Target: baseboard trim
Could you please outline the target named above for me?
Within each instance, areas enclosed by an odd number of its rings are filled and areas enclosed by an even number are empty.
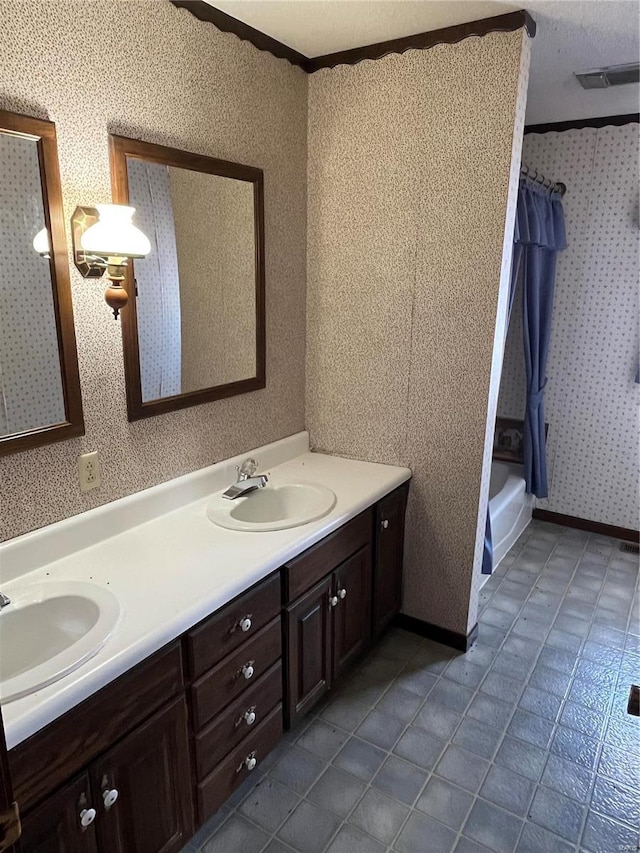
[[[394,618],[393,623],[398,627],[461,651],[466,652],[476,640],[478,632],[477,623],[467,635],[453,631],[405,614],[401,613]]]
[[[532,517],[539,520],[596,533],[627,541],[636,543],[640,542],[640,532],[635,530],[606,524],[564,514],[536,508],[533,511]]]

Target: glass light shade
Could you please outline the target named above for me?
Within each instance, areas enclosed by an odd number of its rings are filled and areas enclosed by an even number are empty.
[[[38,254],[44,257],[49,257],[50,253],[50,249],[48,232],[46,228],[42,228],[35,236],[33,240],[33,248]]]
[[[131,221],[136,208],[122,205],[108,204],[96,204],[99,217],[98,221],[85,230],[81,238],[81,247],[88,254],[103,257],[144,258],[149,252],[151,247],[148,238]]]

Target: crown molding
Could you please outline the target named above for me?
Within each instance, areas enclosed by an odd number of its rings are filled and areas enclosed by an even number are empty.
[[[425,50],[440,44],[453,44],[472,36],[483,36],[493,32],[512,32],[524,27],[528,35],[533,38],[536,31],[536,23],[526,9],[439,29],[320,56],[310,58],[268,35],[200,0],[170,0],[175,7],[188,9],[199,20],[213,24],[220,30],[231,33],[278,58],[284,59],[308,73],[313,73],[324,68],[332,68],[338,65],[353,65],[366,59],[375,60],[396,53],[401,54],[410,49]]]
[[[179,8],[185,8],[200,20],[212,24],[222,31],[234,34],[242,40],[246,40],[260,50],[269,52],[275,57],[284,59],[306,71],[307,57],[285,44],[210,5],[202,0],[171,0],[172,4]]]
[[[573,129],[594,128],[600,128],[608,126],[620,126],[632,123],[636,123],[640,122],[640,114],[636,113],[610,116],[570,120],[551,123],[545,123],[525,126],[524,134],[535,133],[541,134],[553,131],[560,132]]]
[[[523,10],[429,31],[374,44],[307,59],[307,73],[313,73],[318,70],[344,64],[352,65],[367,59],[376,60],[391,54],[401,54],[410,49],[425,50],[441,44],[454,44],[472,36],[480,37],[495,32],[512,32],[524,27],[530,37],[534,37],[537,25],[527,11]]]

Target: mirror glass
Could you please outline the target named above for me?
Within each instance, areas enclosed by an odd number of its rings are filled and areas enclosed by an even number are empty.
[[[136,208],[135,223],[151,239],[150,255],[134,264],[141,399],[142,403],[248,380],[256,376],[256,247],[253,182],[131,157],[126,159],[129,204]]]
[[[44,230],[40,238],[47,247],[49,240],[46,230],[37,141],[2,132],[0,136],[0,334],[0,434],[4,436],[19,433],[64,421],[65,410],[53,296],[51,262],[34,248],[34,238]]]
[[[61,322],[60,310],[71,311],[68,274],[56,269],[55,250],[60,254],[60,233],[52,241],[51,228],[53,205],[60,202],[53,124],[9,113],[0,113],[0,452],[4,453],[81,433],[82,427],[72,316]],[[67,393],[77,395],[70,405],[64,393],[68,379]],[[54,215],[62,223],[61,203]],[[65,324],[69,335],[65,346],[63,339]],[[65,365],[65,355],[74,363]]]

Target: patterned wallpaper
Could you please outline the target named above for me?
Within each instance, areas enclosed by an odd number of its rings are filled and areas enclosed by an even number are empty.
[[[167,0],[95,0],[91,3],[0,0],[0,107],[56,122],[66,222],[77,204],[89,205],[111,199],[107,133],[116,133],[260,167],[265,173],[267,320],[267,389],[129,424],[126,415],[120,323],[114,321],[103,299],[104,282],[82,279],[70,263],[87,436],[0,459],[0,538],[7,538],[120,497],[302,429],[304,425],[305,282],[306,267],[306,151],[307,81],[304,72],[173,7]],[[103,486],[81,495],[76,466],[79,452],[100,451]],[[117,62],[110,49],[117,44]]]
[[[637,529],[640,515],[638,459],[640,454],[638,423],[640,388],[634,381],[638,363],[639,337],[638,257],[640,253],[640,231],[638,221],[638,123],[621,126],[526,135],[522,154],[527,163],[568,186],[564,200],[568,247],[558,258],[546,400],[546,418],[548,425],[549,500],[537,501],[539,507],[599,522]],[[499,407],[502,416],[523,417],[525,380],[522,345],[522,295],[518,292],[508,335]]]
[[[471,630],[477,621],[480,588],[485,576],[481,574],[483,558],[486,517],[488,507],[496,416],[498,408],[503,362],[508,326],[508,315],[513,247],[513,237],[516,214],[523,139],[528,92],[532,44],[530,39],[523,37],[520,65],[511,159],[511,169],[504,235],[499,297],[495,328],[484,450],[480,496],[478,511],[472,581],[467,622],[467,632]]]
[[[33,249],[33,239],[45,224],[37,145],[35,141],[0,132],[0,436],[64,422],[65,412],[54,311],[50,263]]]
[[[404,612],[462,633],[467,629],[488,408],[489,386],[510,178],[521,65],[523,32],[466,39],[459,43],[315,73],[309,82],[307,328],[307,421],[314,448],[373,461],[408,464],[414,471],[408,514]]]

